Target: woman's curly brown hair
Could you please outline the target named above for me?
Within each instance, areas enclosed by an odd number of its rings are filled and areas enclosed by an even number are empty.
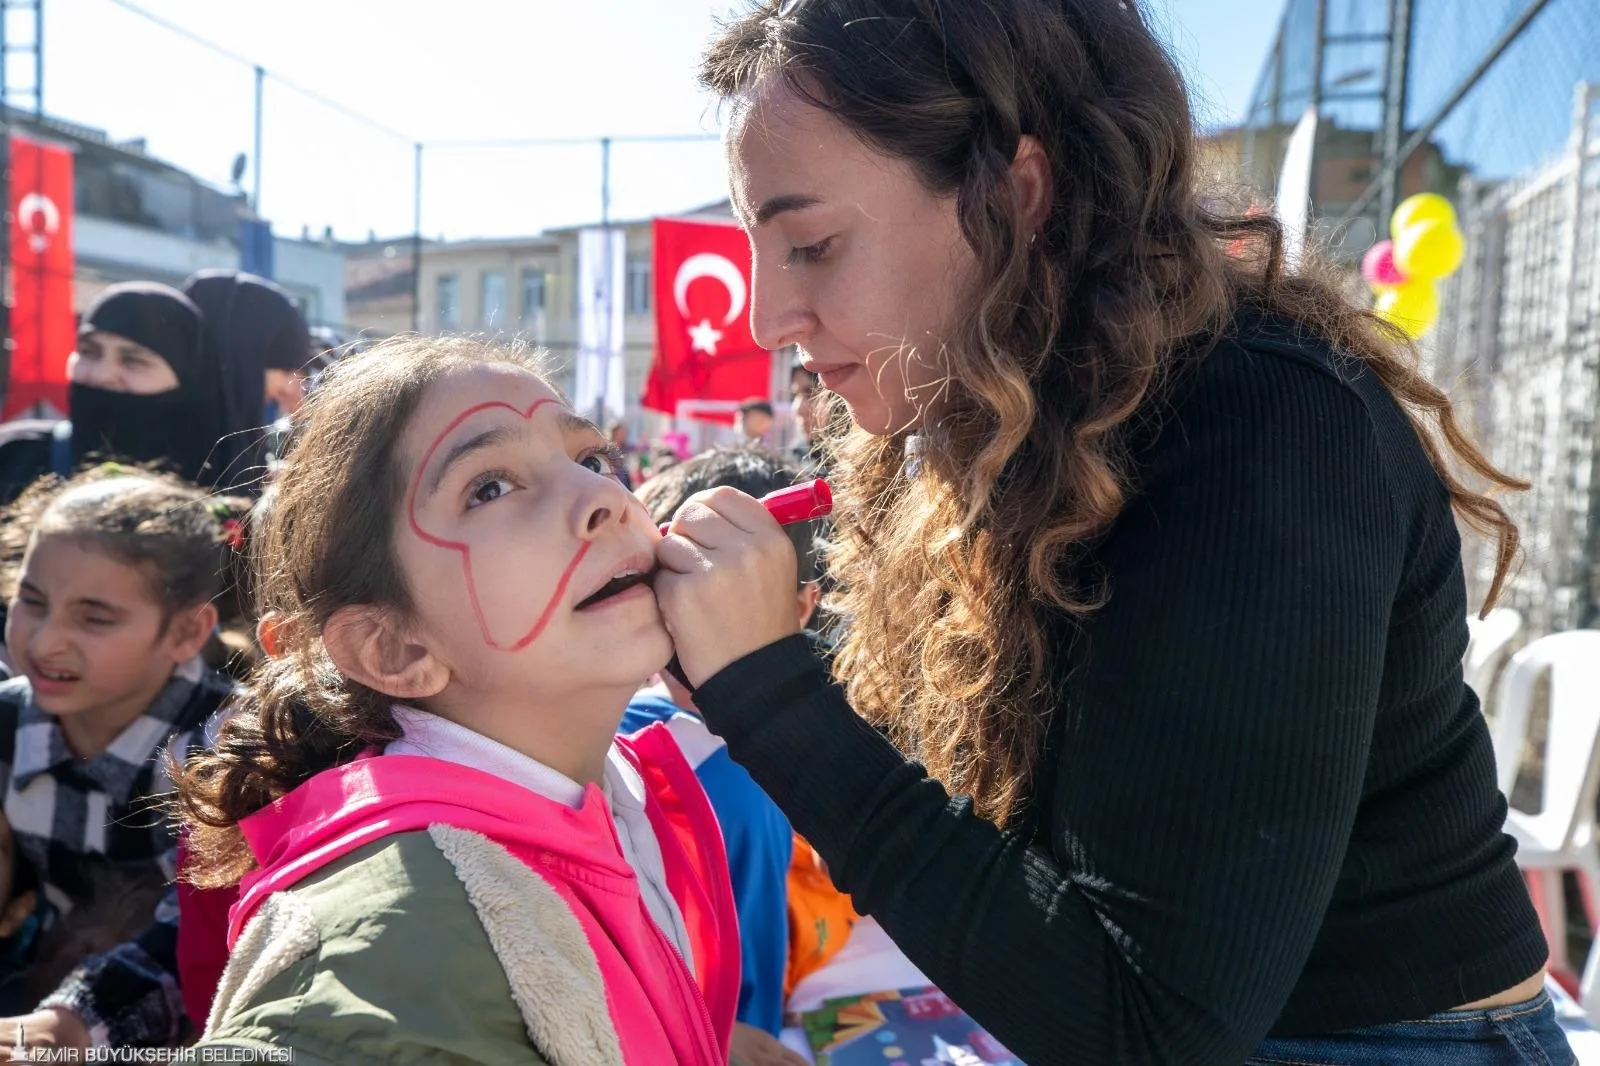
[[[1363,361],[1404,405],[1465,523],[1499,541],[1499,566],[1488,600],[1495,599],[1518,547],[1515,527],[1498,504],[1454,475],[1449,456],[1494,489],[1526,487],[1495,469],[1459,429],[1446,395],[1426,379],[1405,339],[1309,269],[1286,270],[1282,229],[1273,218],[1232,212],[1202,198],[1190,106],[1181,75],[1131,0],[772,0],[724,28],[704,59],[701,80],[722,97],[736,97],[769,76],[839,120],[870,148],[910,165],[929,191],[953,199],[978,278],[938,353],[951,379],[937,424],[921,427],[921,472],[906,478],[903,438],[852,430],[831,443],[839,499],[829,563],[840,588],[831,605],[850,620],[834,666],[859,714],[883,728],[952,792],[972,794],[980,812],[1004,824],[1027,799],[1052,708],[1050,618],[1087,616],[1107,592],[1072,566],[1111,525],[1130,499],[1130,437],[1156,417],[1164,381],[1244,306],[1296,319]],[[1026,234],[1010,168],[1025,134],[1041,142],[1054,173],[1050,213],[1035,241]]]

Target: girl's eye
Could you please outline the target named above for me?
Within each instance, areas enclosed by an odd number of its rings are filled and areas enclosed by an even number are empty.
[[[793,266],[801,264],[816,264],[823,260],[832,244],[834,238],[830,237],[811,245],[791,249],[787,259],[787,266]]]
[[[92,616],[85,619],[87,624],[94,627],[109,627],[117,624],[116,619],[101,617],[94,617]]]
[[[509,493],[512,487],[509,481],[501,475],[485,475],[471,487],[468,505],[469,509],[491,502]]]
[[[614,477],[624,464],[624,460],[620,450],[613,445],[605,448],[592,450],[584,454],[578,461],[584,467],[604,477]]]

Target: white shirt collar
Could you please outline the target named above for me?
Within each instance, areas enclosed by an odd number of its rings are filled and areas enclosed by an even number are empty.
[[[398,704],[392,709],[403,736],[387,745],[385,754],[426,756],[487,772],[575,810],[582,805],[585,789],[567,776],[524,754],[445,718]],[[601,784],[617,834],[623,857],[638,875],[646,907],[679,952],[693,966],[692,948],[680,909],[667,887],[663,858],[646,810],[646,790],[641,776],[613,742],[608,751]]]
[[[397,705],[392,711],[403,732],[402,738],[387,745],[384,753],[427,756],[451,762],[498,776],[575,810],[582,805],[584,788],[572,779],[525,754],[442,717],[410,707]]]

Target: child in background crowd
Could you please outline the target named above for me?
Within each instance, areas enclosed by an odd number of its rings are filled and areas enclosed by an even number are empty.
[[[775,419],[774,409],[769,401],[758,398],[752,398],[741,403],[737,410],[735,420],[735,430],[740,439],[750,446],[760,447],[764,446],[773,427]]]
[[[696,711],[690,694],[665,673],[655,687],[642,691],[631,703],[621,725],[624,733],[664,721],[703,783],[722,828],[739,919],[743,963],[733,1048],[737,1057],[752,1066],[796,1061],[776,1040],[783,1018],[786,960],[789,937],[785,884],[790,858],[792,832],[784,816],[742,767],[733,762],[720,739],[711,734]],[[757,498],[796,483],[796,471],[769,453],[750,447],[723,447],[695,456],[645,483],[637,492],[657,523],[667,522],[694,493],[727,485]],[[798,561],[796,608],[802,627],[809,621],[819,600],[814,522],[787,526]]]
[[[724,1066],[737,991],[737,928],[720,834],[706,796],[664,727],[622,741],[614,734],[630,695],[672,655],[648,580],[660,536],[641,505],[616,481],[610,443],[543,380],[527,357],[461,339],[389,341],[333,367],[303,409],[272,508],[252,548],[274,652],[221,730],[214,752],[193,757],[178,778],[192,881],[206,888],[241,884],[228,931],[231,952],[201,1049],[292,1049],[297,1063],[529,1063]]]
[[[217,500],[170,476],[107,464],[63,482],[47,478],[23,493],[6,517],[5,538],[26,545],[5,590],[11,599],[5,637],[19,676],[0,686],[0,781],[5,819],[16,840],[16,860],[27,864],[41,891],[41,927],[32,949],[12,966],[66,969],[72,954],[110,946],[78,964],[32,1014],[0,1024],[0,1047],[16,1044],[19,1025],[25,1043],[76,1046],[165,1045],[181,1037],[184,1023],[175,974],[176,897],[162,889],[175,874],[175,839],[159,807],[169,788],[162,751],[182,753],[231,693],[232,685],[199,659],[218,627],[231,538],[227,523],[244,502]],[[118,943],[135,926],[146,926],[136,939]],[[143,898],[142,915],[128,912],[135,898]]]

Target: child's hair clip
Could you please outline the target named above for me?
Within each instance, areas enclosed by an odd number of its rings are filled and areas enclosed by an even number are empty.
[[[124,473],[125,469],[122,464],[112,461],[108,461],[100,464],[98,470],[101,474],[110,475],[118,475]]]
[[[245,526],[226,501],[214,500],[208,504],[208,511],[217,522],[221,532],[223,542],[236,551],[242,550],[245,543]]]

